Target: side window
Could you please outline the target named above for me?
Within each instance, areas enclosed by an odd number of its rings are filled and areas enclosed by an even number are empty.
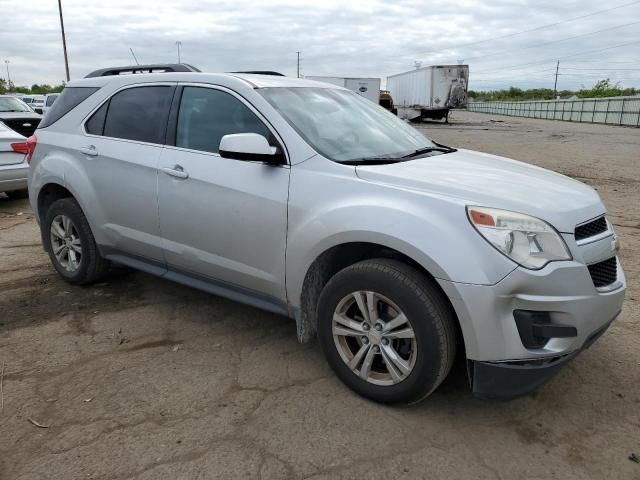
[[[231,94],[218,90],[200,87],[184,87],[178,114],[176,137],[176,146],[186,148],[214,153],[218,153],[220,141],[224,135],[239,133],[257,133],[266,137],[271,144],[275,144],[270,131],[258,117],[246,106]]]
[[[87,133],[95,135],[103,135],[104,125],[109,102],[105,102],[91,117],[85,124],[85,129]]]
[[[129,88],[117,93],[110,99],[103,130],[104,136],[154,143],[163,144],[172,94],[174,88],[170,86],[146,86]]]

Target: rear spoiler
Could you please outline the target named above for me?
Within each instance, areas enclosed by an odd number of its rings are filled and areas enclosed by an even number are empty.
[[[96,70],[88,74],[84,78],[132,74],[149,73],[189,72],[200,72],[199,69],[191,65],[183,63],[177,64],[160,64],[138,65],[134,65],[118,67],[112,67]]]

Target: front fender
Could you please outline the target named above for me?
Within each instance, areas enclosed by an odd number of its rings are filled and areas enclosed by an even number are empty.
[[[496,284],[517,266],[499,253],[478,235],[467,219],[464,201],[367,182],[348,172],[346,166],[334,164],[344,174],[336,175],[335,168],[316,164],[327,159],[320,159],[303,163],[292,170],[289,205],[289,224],[287,244],[287,293],[292,307],[299,307],[304,279],[309,268],[321,254],[331,248],[344,243],[361,242],[376,244],[393,249],[413,259],[436,278],[449,281],[486,285]]]

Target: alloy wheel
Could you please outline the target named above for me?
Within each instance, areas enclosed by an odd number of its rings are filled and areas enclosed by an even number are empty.
[[[54,255],[59,264],[68,272],[74,272],[78,270],[82,261],[82,243],[76,227],[68,216],[61,214],[53,218],[50,230],[51,247]]]
[[[356,291],[344,297],[338,304],[334,312],[332,324],[332,333],[336,347],[342,359],[352,371],[362,379],[370,383],[384,386],[397,384],[406,379],[412,371],[416,361],[417,345],[413,328],[408,318],[394,302],[380,294],[370,291]]]

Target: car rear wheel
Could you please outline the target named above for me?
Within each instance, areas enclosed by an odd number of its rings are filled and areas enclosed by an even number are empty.
[[[73,284],[88,284],[100,279],[109,271],[109,262],[100,256],[94,238],[87,220],[77,202],[71,198],[64,198],[54,202],[47,211],[43,223],[43,240],[47,251],[54,267],[67,282]]]
[[[357,263],[339,272],[327,283],[320,297],[318,307],[318,337],[329,363],[337,375],[345,384],[364,397],[383,403],[411,403],[421,400],[434,391],[450,371],[455,355],[455,319],[448,303],[438,288],[420,272],[401,262],[385,259],[374,259]]]

